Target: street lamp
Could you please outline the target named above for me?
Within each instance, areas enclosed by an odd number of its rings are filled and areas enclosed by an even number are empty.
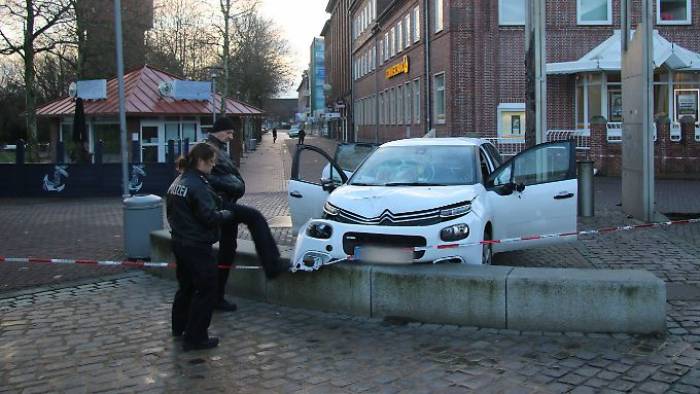
[[[211,92],[212,114],[212,126],[216,119],[216,105],[215,101],[216,89],[216,80],[219,76],[219,72],[224,69],[221,67],[215,66],[207,67],[207,68],[211,81],[212,85]],[[224,99],[222,96],[222,102]]]

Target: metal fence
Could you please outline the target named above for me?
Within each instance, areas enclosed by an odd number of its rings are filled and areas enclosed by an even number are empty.
[[[587,153],[590,149],[590,133],[586,130],[548,130],[546,136],[548,142],[574,140],[576,144],[576,150],[583,153]],[[525,140],[521,138],[485,138],[485,140],[489,141],[497,148],[501,155],[507,158],[511,157],[519,153],[525,149]]]

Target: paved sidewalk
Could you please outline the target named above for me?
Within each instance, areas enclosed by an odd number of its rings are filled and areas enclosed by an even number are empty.
[[[169,334],[169,309],[176,284],[142,274],[126,279],[109,281],[1,300],[0,347],[0,393],[87,392],[159,392],[316,393],[586,393],[659,392],[700,393],[700,345],[673,334],[665,338],[525,332],[415,323],[390,324],[377,320],[289,308],[236,299],[241,309],[234,314],[215,314],[211,331],[223,338],[219,347],[209,351],[183,353]]]

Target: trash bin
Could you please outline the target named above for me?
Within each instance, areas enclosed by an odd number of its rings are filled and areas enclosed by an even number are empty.
[[[256,150],[257,140],[254,138],[250,139],[249,140],[249,150],[253,151]]]
[[[126,255],[130,259],[150,259],[150,232],[163,229],[163,200],[158,196],[150,194],[148,195],[137,195],[124,199],[123,203],[124,213],[124,238]]]

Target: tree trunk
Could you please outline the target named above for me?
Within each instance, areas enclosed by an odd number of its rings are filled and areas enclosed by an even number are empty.
[[[36,98],[35,93],[34,53],[33,39],[34,29],[34,15],[33,0],[26,0],[26,26],[24,34],[24,71],[26,116],[27,138],[27,143],[30,147],[29,156],[32,159],[36,159],[38,155],[37,146],[37,125],[35,105]]]

